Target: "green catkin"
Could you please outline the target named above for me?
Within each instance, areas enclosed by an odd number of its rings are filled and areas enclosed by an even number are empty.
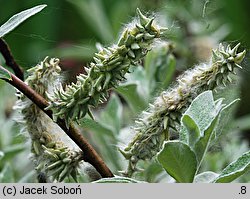
[[[78,120],[85,116],[89,112],[89,107],[92,106],[96,107],[99,103],[105,101],[108,95],[108,90],[118,85],[120,81],[125,79],[125,75],[129,70],[131,64],[134,64],[143,58],[152,47],[152,44],[155,39],[160,37],[165,29],[161,28],[154,24],[154,18],[148,18],[141,13],[139,9],[137,11],[139,20],[127,26],[122,33],[120,38],[116,45],[106,48],[102,48],[99,52],[95,54],[94,62],[90,63],[89,68],[85,68],[87,74],[81,74],[77,76],[77,82],[68,85],[64,90],[61,85],[60,88],[55,90],[54,94],[50,96],[51,103],[47,109],[53,110],[54,121],[58,119],[56,118],[66,119],[68,124],[71,120]]]
[[[16,104],[15,108],[21,113],[22,120],[20,122],[24,128],[24,131],[28,132],[31,139],[31,145],[32,159],[38,173],[43,173],[47,176],[51,176],[53,180],[62,181],[66,177],[71,175],[77,173],[77,169],[82,159],[82,153],[78,147],[68,138],[60,128],[56,126],[54,122],[41,110],[26,97],[22,94],[18,94],[19,99]],[[47,56],[40,64],[29,70],[30,75],[25,81],[29,86],[46,99],[47,99],[46,94],[52,93],[54,89],[60,82],[60,74],[61,70],[59,66],[59,60],[54,58],[50,59]]]
[[[225,48],[220,44],[219,48],[213,52],[212,59],[209,64],[201,64],[192,69],[187,71],[177,79],[177,84],[172,88],[161,93],[150,106],[148,110],[143,112],[139,119],[136,121],[136,125],[134,129],[135,133],[135,137],[124,150],[120,150],[124,157],[129,160],[129,164],[128,169],[125,175],[131,175],[136,169],[136,163],[140,160],[145,160],[150,159],[156,155],[160,150],[164,140],[169,139],[169,129],[177,129],[183,112],[187,109],[191,102],[197,95],[206,90],[214,90],[217,86],[222,84],[226,87],[226,83],[231,82],[230,73],[235,74],[235,68],[242,68],[239,64],[241,63],[245,55],[245,51],[237,53],[238,48],[240,44],[237,44],[232,50],[229,45]]]

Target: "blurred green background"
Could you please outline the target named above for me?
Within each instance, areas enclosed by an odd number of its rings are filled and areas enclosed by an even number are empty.
[[[153,13],[163,25],[169,27],[166,41],[170,40],[174,47],[171,53],[176,59],[176,66],[168,81],[174,80],[177,75],[186,69],[201,62],[208,61],[211,49],[217,47],[219,42],[224,41],[233,45],[238,42],[242,43],[241,47],[248,51],[243,65],[243,69],[240,73],[240,85],[235,89],[241,100],[234,112],[233,127],[227,135],[226,142],[217,144],[214,150],[208,155],[203,167],[204,170],[212,170],[216,172],[249,148],[250,138],[250,85],[249,81],[250,69],[249,58],[250,36],[250,1],[244,0],[235,1],[231,0],[212,0],[208,1],[196,0],[88,0],[34,0],[30,1],[20,0],[0,0],[0,25],[13,15],[23,10],[41,4],[48,5],[42,12],[29,19],[4,38],[9,45],[18,64],[27,69],[33,66],[47,56],[60,58],[62,67],[66,71],[65,75],[74,80],[74,75],[84,70],[82,66],[87,65],[96,51],[96,42],[106,46],[115,42],[122,27],[132,20],[137,6],[145,13]],[[0,82],[0,139],[0,181],[27,182],[35,180],[32,164],[27,157],[29,150],[28,142],[19,133],[20,128],[14,123],[12,107],[15,101],[15,90],[1,81]],[[110,107],[115,105],[124,106],[123,111],[119,117],[122,121],[116,133],[117,134],[133,123],[133,120],[139,112],[145,108],[147,104],[157,92],[149,92],[147,100],[142,98],[140,105],[132,104],[131,108],[127,110],[126,104],[131,104],[125,94],[118,91],[118,99],[115,94],[110,103]],[[118,157],[115,147],[118,143],[113,136],[103,137],[89,124],[84,127],[88,137],[96,148],[101,151],[101,147],[109,147],[109,141],[115,145],[110,151],[104,151],[102,155],[112,169],[117,170],[124,169],[124,165],[108,156]],[[101,109],[100,123],[109,123],[112,119],[108,118],[109,106],[103,105],[103,110]],[[141,89],[147,89],[143,83],[143,72],[137,71],[136,75],[141,81]],[[161,177],[151,176],[144,177],[151,181],[160,181]],[[161,170],[157,166],[152,164],[147,169],[154,168],[159,174]],[[4,60],[0,55],[0,64],[4,66]],[[107,142],[106,146],[99,146],[102,142]],[[101,128],[97,131],[105,131],[106,126]],[[5,154],[1,160],[1,150]],[[98,137],[99,141],[95,141],[94,135]],[[149,63],[153,56],[151,53],[151,58],[147,58]],[[136,95],[134,99],[141,100]],[[18,166],[13,163],[18,161]],[[242,178],[243,182],[248,180]],[[132,77],[129,81],[134,81]],[[117,108],[117,112],[122,111]],[[165,85],[167,87],[170,82]]]

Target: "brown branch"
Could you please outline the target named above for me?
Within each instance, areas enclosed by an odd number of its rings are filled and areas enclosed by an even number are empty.
[[[65,132],[79,147],[83,152],[84,153],[83,160],[90,163],[91,165],[95,167],[97,171],[101,174],[102,177],[112,177],[114,176],[110,170],[99,155],[95,150],[88,142],[84,137],[74,125],[75,124],[71,123],[69,128],[68,129],[64,120],[59,120],[56,122]],[[5,71],[9,73],[12,79],[10,80],[3,78],[2,79],[9,83],[20,91],[26,96],[42,110],[51,118],[52,118],[52,112],[49,110],[45,110],[45,109],[49,104],[46,100],[27,85],[17,77],[6,69],[1,66],[0,65],[0,69]]]
[[[0,39],[0,51],[3,56],[5,60],[6,64],[7,65],[12,68],[15,74],[19,79],[24,80],[24,76],[23,71],[19,65],[15,62],[14,57],[13,57],[10,49],[7,43],[1,38]]]

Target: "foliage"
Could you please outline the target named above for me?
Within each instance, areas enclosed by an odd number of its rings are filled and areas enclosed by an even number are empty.
[[[200,165],[212,139],[215,132],[215,128],[217,124],[220,113],[226,109],[236,101],[226,106],[222,104],[222,100],[213,101],[212,92],[206,91],[201,94],[194,100],[188,109],[183,115],[182,120],[183,128],[181,132],[181,137],[180,141],[167,141],[164,146],[163,150],[158,155],[158,159],[166,171],[179,182],[192,182],[197,174]],[[221,174],[214,175],[215,179],[211,178],[211,176],[204,177],[205,174],[199,174],[199,179],[201,175],[203,175],[202,182],[229,182],[248,171],[250,163],[249,152],[248,152],[240,157],[224,169]],[[196,179],[196,183],[200,181]]]
[[[213,55],[213,60],[206,65],[218,68],[207,72],[201,64],[186,72],[179,78],[178,85],[183,78],[189,79],[200,68],[206,86],[198,89],[196,84],[190,84],[190,88],[195,88],[184,107],[178,114],[177,124],[168,120],[167,124],[171,124],[166,137],[156,144],[158,148],[148,159],[147,152],[145,158],[137,158],[145,152],[144,149],[137,154],[136,165],[130,174],[125,170],[128,164],[131,170],[131,162],[135,160],[129,153],[117,150],[137,143],[130,140],[139,139],[147,125],[137,126],[134,122],[141,122],[149,110],[154,110],[155,103],[161,94],[179,87],[173,81],[182,70],[201,62],[208,62],[211,50],[220,42],[229,38],[235,38],[223,20],[223,10],[228,7],[219,2],[207,3],[195,1],[185,1],[184,5],[179,1],[162,1],[142,3],[132,1],[73,1],[67,0],[54,3],[63,7],[57,10],[51,6],[51,1],[40,18],[34,18],[31,22],[43,18],[46,22],[49,13],[56,10],[52,24],[45,24],[44,28],[36,33],[38,36],[37,47],[33,48],[27,44],[27,49],[18,52],[18,31],[13,31],[19,24],[37,12],[41,11],[45,6],[35,7],[15,15],[9,22],[0,27],[0,31],[7,41],[13,42],[13,50],[17,49],[17,59],[24,64],[26,69],[44,55],[58,55],[62,61],[61,68],[74,70],[71,65],[79,63],[86,63],[93,57],[96,42],[100,42],[106,46],[112,42],[118,45],[110,48],[103,47],[90,64],[93,72],[87,70],[87,75],[82,74],[77,78],[80,83],[72,84],[72,88],[76,85],[81,85],[84,91],[90,91],[95,84],[94,97],[95,103],[87,103],[87,107],[70,112],[58,105],[56,112],[52,107],[54,114],[63,110],[59,117],[64,120],[66,112],[69,116],[67,120],[76,120],[84,135],[102,157],[116,176],[112,178],[100,178],[94,169],[85,165],[80,165],[74,175],[60,160],[60,164],[47,157],[47,163],[41,166],[45,169],[48,165],[57,171],[54,180],[69,182],[76,180],[80,182],[113,183],[174,182],[248,182],[250,165],[249,148],[248,140],[239,138],[243,131],[249,130],[249,113],[244,117],[235,118],[235,114],[239,106],[238,97],[244,102],[246,94],[240,97],[238,91],[241,85],[238,77],[244,77],[244,71],[249,68],[248,57],[242,63],[243,72],[234,77],[227,75],[237,68],[245,55],[245,51],[238,53],[237,49],[243,47],[227,48],[220,47]],[[13,120],[20,119],[12,109],[15,102],[14,90],[0,80],[1,99],[0,104],[0,123],[3,128],[0,131],[0,182],[37,182],[37,175],[47,171],[43,169],[38,172],[33,170],[28,158],[31,147],[34,153],[34,138],[31,143],[20,134],[21,129]],[[153,44],[151,50],[151,41],[145,46],[143,38],[137,45],[133,44],[127,45],[129,38],[126,34],[139,37],[141,25],[145,30],[148,23],[152,23],[152,18],[170,27],[163,39]],[[146,18],[139,12],[141,20],[138,26],[138,32],[134,35],[128,31],[134,32],[133,22],[121,37],[124,41],[113,42],[114,38],[120,32],[120,23],[128,21],[129,14],[134,15],[133,10],[139,5],[149,12],[153,7],[160,13]],[[118,49],[121,45],[125,45],[127,49],[126,54],[129,66],[122,62],[114,66],[111,72],[106,69],[113,64],[114,56],[107,57]],[[67,80],[63,72],[52,86],[57,87],[59,81],[64,81],[56,98],[49,96],[53,103],[58,102],[58,98],[67,99],[77,94],[66,92],[63,87]],[[98,85],[105,85],[110,72],[112,81],[116,84],[107,86],[105,93],[106,102],[99,100]],[[112,77],[117,72],[115,67],[125,64],[127,69],[118,78],[117,82]],[[57,29],[48,27],[66,27],[60,23],[63,17],[68,30],[58,34]],[[11,80],[9,74],[0,69],[0,78]],[[39,151],[50,151],[39,138]],[[28,81],[31,87],[37,85],[30,81],[35,70],[29,71]],[[167,120],[160,114],[156,114],[162,126]],[[29,22],[21,26],[28,32]],[[48,100],[46,88],[41,94]],[[85,100],[89,94],[82,98],[77,95],[76,100]],[[150,34],[160,27],[156,25],[152,30],[148,30]],[[4,61],[0,56],[0,64],[5,66]],[[67,38],[71,38],[70,45],[66,43]],[[124,156],[131,161],[128,163],[124,161]],[[213,89],[217,85],[217,91],[205,91]],[[44,34],[52,40],[43,37],[44,31],[48,31]],[[144,48],[150,52],[144,55]],[[140,132],[139,136],[135,134],[134,130]],[[68,146],[70,141],[63,140]],[[6,24],[10,26],[2,31]],[[93,84],[87,84],[89,78]],[[91,116],[84,116],[88,111]],[[220,86],[228,81],[225,87]],[[74,106],[80,104],[73,101]],[[155,127],[149,131],[154,133]],[[119,58],[121,54],[114,53]],[[12,30],[12,34],[5,35]],[[103,67],[96,67],[99,63]],[[89,104],[95,106],[90,109]],[[49,127],[48,132],[54,129]],[[85,27],[78,29],[74,27]],[[209,74],[213,73],[215,78]],[[47,123],[53,124],[51,120]],[[39,161],[34,164],[39,165]]]
[[[13,16],[5,23],[0,27],[0,37],[3,37],[8,33],[14,29],[24,21],[33,15],[34,15],[39,12],[44,8],[47,6],[45,5],[40,5],[21,12]]]
[[[237,53],[238,44],[232,49],[228,46],[226,50],[221,46],[215,51],[213,53],[212,61],[207,64],[200,64],[191,70],[184,73],[181,77],[177,78],[178,83],[174,87],[162,92],[149,107],[147,111],[144,111],[140,117],[136,122],[137,124],[134,129],[136,133],[134,138],[123,151],[124,157],[129,160],[128,175],[131,175],[136,166],[137,162],[140,160],[152,159],[161,148],[163,141],[169,139],[171,133],[171,129],[178,131],[179,122],[182,114],[186,109],[189,104],[194,98],[198,94],[204,90],[215,89],[222,84],[226,87],[226,82],[232,82],[230,75],[230,73],[234,73],[236,67],[241,68],[239,65],[243,59],[245,52]],[[209,104],[205,102],[201,110],[206,109]]]

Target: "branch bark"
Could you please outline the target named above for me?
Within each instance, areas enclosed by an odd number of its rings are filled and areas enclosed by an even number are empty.
[[[11,67],[13,70],[15,74],[19,79],[23,81],[24,80],[24,76],[23,71],[19,65],[15,62],[14,57],[13,57],[10,49],[7,43],[1,38],[0,39],[0,51],[4,58],[7,66]]]
[[[95,150],[88,142],[86,139],[75,126],[73,123],[70,124],[68,129],[64,120],[59,120],[56,122],[65,132],[79,147],[83,152],[84,153],[83,158],[83,160],[90,163],[91,165],[95,167],[102,177],[111,177],[115,176],[113,174],[96,151]],[[11,77],[11,80],[3,78],[1,78],[19,90],[42,110],[51,118],[52,118],[52,111],[48,110],[44,110],[49,104],[46,100],[32,89],[16,76],[8,71],[8,70],[1,66],[0,65],[0,69],[5,71],[9,73]]]

